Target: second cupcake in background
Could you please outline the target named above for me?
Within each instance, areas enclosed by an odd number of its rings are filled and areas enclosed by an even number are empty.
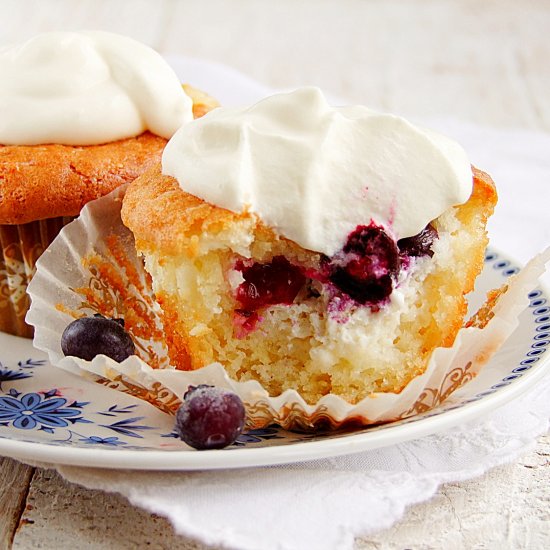
[[[86,203],[107,194],[118,186],[131,181],[159,161],[165,144],[179,127],[218,105],[213,99],[189,86],[182,86],[174,72],[159,54],[147,46],[127,37],[99,31],[57,32],[39,35],[22,44],[0,48],[0,248],[0,331],[31,337],[32,329],[23,322],[29,304],[25,289],[33,273],[35,262],[65,224],[78,214]]]

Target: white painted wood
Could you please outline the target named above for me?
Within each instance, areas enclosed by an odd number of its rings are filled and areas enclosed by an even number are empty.
[[[163,51],[214,60],[230,65],[276,88],[314,83],[343,98],[406,114],[429,115],[449,114],[484,124],[525,127],[550,130],[550,69],[547,34],[550,27],[550,6],[545,0],[502,1],[452,0],[280,0],[268,3],[254,0],[197,0],[191,1],[155,0],[3,0],[0,4],[0,43],[13,42],[45,30],[94,28],[125,33]]]
[[[108,0],[0,0],[0,43],[18,42],[40,32],[63,30],[95,29],[125,34],[159,49],[161,45],[162,30],[169,15],[168,7],[172,3],[168,0],[119,0],[115,2]]]
[[[547,34],[550,27],[550,10],[547,2],[526,1],[519,4],[512,0],[493,1],[459,0],[340,1],[282,0],[268,4],[247,0],[228,3],[221,0],[203,2],[178,2],[166,30],[164,49],[217,60],[232,66],[276,88],[315,83],[341,97],[387,110],[424,115],[450,114],[484,124],[488,124],[550,129],[548,84],[550,77]]]
[[[31,467],[7,458],[0,458],[0,550],[6,549],[10,547],[17,527],[18,527],[25,504],[26,495],[34,469]]]
[[[357,550],[450,549],[539,549],[550,548],[550,495],[548,489],[550,466],[550,436],[541,437],[536,450],[528,454],[516,464],[499,467],[478,479],[443,486],[430,502],[417,505],[408,510],[403,520],[390,529],[373,535],[360,538],[356,543]],[[33,480],[27,501],[27,507],[13,545],[15,549],[42,548],[99,550],[106,548],[117,550],[145,547],[181,550],[205,550],[210,548],[174,534],[170,525],[163,519],[132,507],[122,497],[89,490],[68,483],[52,471],[39,471]]]
[[[172,528],[166,520],[131,506],[120,496],[85,489],[65,481],[54,470],[38,470],[32,483],[27,500],[27,507],[13,543],[13,548],[24,550],[35,548],[63,550],[99,550],[103,549],[116,550],[142,548],[180,550],[193,550],[203,547],[174,534]]]
[[[451,115],[481,124],[550,130],[550,2],[543,0],[361,0],[279,0],[270,2],[254,0],[78,0],[0,0],[0,44],[15,41],[45,30],[95,28],[125,33],[162,51],[203,58],[228,64],[277,89],[313,83],[343,98],[415,116]],[[389,530],[359,539],[356,548],[384,550],[438,548],[550,548],[550,440],[543,436],[534,451],[515,464],[498,468],[479,479],[443,486],[432,501],[412,507],[401,522]],[[122,497],[90,491],[67,483],[51,471],[42,471],[33,479],[22,520],[14,540],[14,548],[149,548],[200,549],[207,548],[175,536],[167,522],[130,506]],[[2,474],[18,481],[0,485],[0,531],[13,529],[13,503],[25,496],[30,469],[2,460]]]
[[[473,549],[541,549],[550,548],[550,493],[548,484],[550,479],[550,436],[540,438],[536,451],[528,454],[516,464],[499,467],[478,479],[443,486],[431,501],[410,508],[401,522],[389,529],[358,541],[357,550],[400,550],[404,548]]]

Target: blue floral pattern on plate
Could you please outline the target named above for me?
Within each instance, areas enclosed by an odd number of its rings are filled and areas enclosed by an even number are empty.
[[[0,397],[0,426],[11,426],[15,428],[27,430],[38,428],[53,434],[54,428],[67,427],[71,421],[72,424],[79,421],[88,422],[81,417],[81,405],[77,403],[69,404],[66,399],[58,397],[56,388],[43,394],[34,393],[27,393],[23,395],[12,387],[7,395]]]
[[[5,341],[13,345],[1,347],[6,351],[14,347],[35,353],[35,357],[8,361],[8,351],[0,352],[0,447],[3,439],[87,448],[91,446],[113,449],[119,448],[139,450],[155,449],[176,450],[189,449],[178,438],[173,429],[173,419],[150,405],[134,398],[74,376],[50,365],[45,359],[37,358],[41,354],[32,348],[29,341],[13,337],[0,333],[0,346]],[[298,434],[279,435],[281,431],[274,426],[263,429],[251,430],[238,438],[234,445],[235,449],[281,439],[291,441],[301,439]]]
[[[179,440],[173,430],[173,419],[147,403],[55,368],[44,359],[44,355],[33,348],[30,341],[0,333],[0,453],[9,448],[9,442],[22,442],[28,444],[18,456],[31,456],[37,444],[83,450],[92,448],[132,452],[163,451],[190,451],[189,447]],[[456,392],[442,405],[425,413],[390,424],[337,432],[310,434],[291,433],[274,426],[259,430],[251,430],[241,435],[228,450],[240,454],[252,449],[272,448],[302,443],[306,444],[366,435],[408,424],[422,422],[436,416],[450,414],[456,410],[484,400],[515,385],[528,374],[546,367],[550,343],[550,300],[543,290],[537,289],[529,294],[530,306],[521,316],[519,329],[477,377]],[[474,308],[480,305],[488,289],[496,287],[519,270],[501,253],[491,251],[486,254],[486,264],[471,301]],[[226,456],[226,451],[215,451]]]

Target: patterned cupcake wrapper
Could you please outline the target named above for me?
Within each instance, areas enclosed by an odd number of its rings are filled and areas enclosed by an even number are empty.
[[[437,406],[473,377],[518,326],[518,317],[528,304],[527,294],[534,287],[550,258],[550,248],[532,260],[521,272],[509,280],[496,299],[494,295],[469,325],[460,330],[452,347],[436,349],[425,372],[411,381],[400,393],[373,393],[358,403],[352,404],[333,394],[326,395],[315,404],[309,404],[295,391],[289,390],[274,398],[256,381],[239,382],[229,378],[221,365],[212,364],[195,371],[177,371],[170,366],[162,326],[161,313],[152,293],[150,280],[135,252],[133,237],[120,221],[120,204],[125,188],[120,188],[108,196],[88,204],[79,218],[64,229],[37,264],[37,272],[28,289],[33,301],[26,320],[35,327],[35,346],[47,352],[53,364],[101,384],[149,402],[164,412],[175,413],[188,386],[203,383],[229,388],[237,393],[246,403],[249,427],[259,428],[275,422],[287,429],[337,428],[349,424],[367,425],[393,421],[421,413]],[[63,356],[60,345],[61,335],[67,324],[75,318],[97,312],[112,317],[122,317],[136,344],[137,355],[118,363],[104,356],[98,356],[92,361]]]
[[[18,225],[0,225],[0,331],[29,338],[33,337],[33,327],[25,323],[25,316],[31,304],[27,292],[27,287],[35,271],[35,265],[37,260],[59,233],[66,224],[74,218],[57,217]]]

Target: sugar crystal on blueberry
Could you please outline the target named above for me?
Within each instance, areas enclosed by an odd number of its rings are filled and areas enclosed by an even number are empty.
[[[183,402],[176,414],[175,431],[184,442],[198,450],[221,449],[233,443],[242,432],[245,424],[245,408],[239,396],[229,390],[202,384],[198,386],[190,386],[184,397]]]

